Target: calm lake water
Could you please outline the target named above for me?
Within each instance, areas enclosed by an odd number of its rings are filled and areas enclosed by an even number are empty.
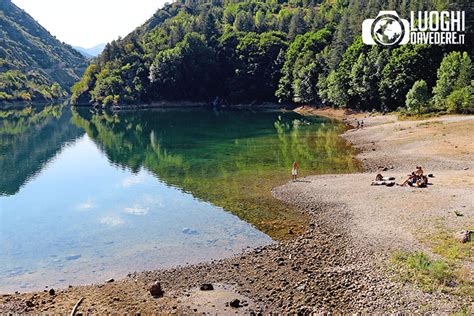
[[[129,272],[204,261],[229,256],[247,248],[272,243],[270,236],[280,238],[290,227],[296,231],[304,225],[304,219],[298,212],[271,197],[270,188],[287,180],[292,161],[297,159],[304,173],[352,172],[359,166],[352,158],[352,151],[337,135],[344,129],[340,124],[317,118],[304,118],[294,113],[270,112],[216,112],[209,110],[160,110],[124,111],[117,114],[94,113],[86,109],[74,110],[61,106],[0,109],[0,292],[36,290],[45,286],[64,287],[70,284],[82,284],[120,277]]]

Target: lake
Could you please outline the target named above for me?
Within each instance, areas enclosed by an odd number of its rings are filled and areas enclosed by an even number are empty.
[[[0,114],[0,292],[26,291],[103,281],[109,278],[119,278],[130,272],[189,264],[230,256],[246,249],[262,246],[303,232],[307,219],[297,210],[273,198],[270,189],[289,180],[292,161],[297,160],[303,174],[354,172],[360,167],[353,157],[354,151],[338,136],[345,128],[342,124],[322,118],[306,118],[292,112],[266,111],[215,111],[208,109],[155,109],[114,113],[98,112],[83,108],[71,109],[62,105],[2,108]]]

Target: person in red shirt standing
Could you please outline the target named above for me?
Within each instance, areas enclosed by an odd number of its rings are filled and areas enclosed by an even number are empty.
[[[298,164],[295,160],[292,167],[292,177],[293,181],[296,181],[298,174],[299,165]]]

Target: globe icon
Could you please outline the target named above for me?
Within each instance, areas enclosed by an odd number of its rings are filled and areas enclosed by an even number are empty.
[[[372,33],[374,37],[377,42],[383,45],[392,45],[398,43],[402,36],[403,32],[403,27],[400,22],[396,17],[388,16],[384,16],[377,19],[374,24]]]

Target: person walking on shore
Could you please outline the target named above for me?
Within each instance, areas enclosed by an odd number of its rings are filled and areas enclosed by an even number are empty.
[[[298,174],[299,165],[298,164],[295,160],[293,163],[292,170],[292,180],[295,181],[296,181]]]

